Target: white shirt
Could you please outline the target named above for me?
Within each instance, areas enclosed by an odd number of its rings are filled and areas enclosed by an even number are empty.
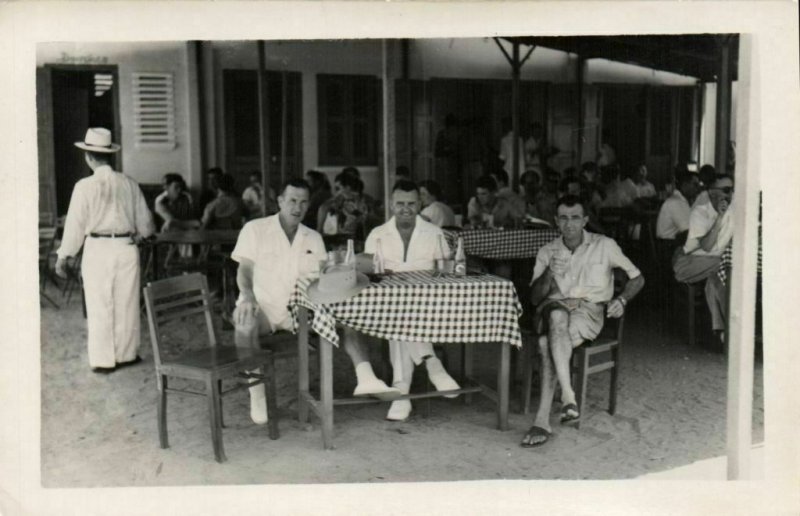
[[[240,263],[244,258],[253,262],[253,289],[256,301],[274,327],[284,327],[284,323],[289,316],[287,307],[288,301],[298,279],[314,275],[319,269],[319,262],[327,258],[323,238],[314,230],[300,224],[291,244],[280,224],[279,214],[249,221],[241,230],[231,258]]]
[[[242,195],[242,199],[248,211],[248,214],[252,217],[259,217],[263,215],[261,188],[250,185],[244,191]]]
[[[415,225],[406,254],[402,238],[397,229],[395,216],[386,223],[373,229],[370,233],[365,243],[365,252],[374,254],[377,248],[377,240],[381,239],[381,251],[384,258],[385,268],[395,271],[433,270],[436,259],[442,258],[442,253],[439,249],[440,242],[446,255],[450,255],[450,250],[442,230],[438,227],[417,216]]]
[[[540,248],[537,254],[533,275],[534,281],[540,277],[549,266],[552,256],[558,252],[569,252],[570,256],[566,272],[562,275],[553,275],[560,292],[548,296],[554,299],[570,298],[587,300],[594,303],[606,302],[612,299],[614,290],[613,279],[613,268],[622,268],[629,278],[633,279],[641,274],[638,268],[626,257],[613,239],[583,230],[583,242],[572,253],[565,245],[561,236]]]
[[[439,227],[446,226],[455,226],[455,216],[452,209],[447,205],[439,201],[434,201],[421,211],[420,215],[433,224]]]
[[[144,237],[152,235],[155,231],[152,214],[147,205],[138,183],[131,178],[119,172],[115,172],[109,165],[102,165],[94,170],[93,175],[80,180],[75,184],[69,206],[61,245],[57,253],[60,258],[75,256],[83,244],[85,236],[92,232],[105,234],[118,233],[135,233]]]
[[[665,200],[660,209],[656,224],[656,234],[658,238],[671,240],[675,238],[677,234],[688,230],[689,226],[691,207],[685,197],[676,189],[669,198]]]
[[[627,178],[622,184],[622,186],[628,196],[633,199],[655,197],[657,193],[653,184],[645,180],[642,184],[635,183],[631,178]]]
[[[500,143],[499,158],[504,161],[504,170],[508,173],[509,177],[512,177],[513,167],[513,135],[511,131],[502,138]],[[524,145],[522,138],[518,138],[519,142],[518,150],[519,156],[519,173],[522,174],[525,169],[525,160]]]
[[[706,203],[700,204],[695,203],[691,210],[689,224],[687,239],[683,249],[686,254],[690,254],[698,256],[721,256],[731,239],[733,232],[733,214],[732,203],[722,216],[721,227],[717,240],[712,247],[710,251],[706,251],[701,248],[700,241],[711,229],[719,215],[714,208],[710,201]]]

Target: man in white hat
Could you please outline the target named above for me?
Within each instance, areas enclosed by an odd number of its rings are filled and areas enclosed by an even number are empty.
[[[393,217],[386,223],[372,230],[365,243],[365,253],[375,253],[379,244],[388,269],[395,271],[431,270],[439,255],[438,248],[441,235],[441,245],[446,246],[441,228],[424,220],[419,214],[421,206],[419,190],[415,184],[408,180],[399,180],[393,188],[391,203]],[[408,394],[415,366],[425,363],[429,378],[438,391],[459,390],[459,385],[447,372],[440,361],[435,355],[432,344],[427,342],[407,342],[390,340],[389,344],[393,375],[392,388],[404,395]],[[363,391],[362,383],[374,381],[365,346],[353,331],[346,332],[345,347],[355,367],[358,384],[355,395]],[[390,421],[402,421],[408,418],[412,410],[411,400],[394,400],[386,417]],[[384,399],[392,399],[382,393],[371,395]]]
[[[152,235],[155,229],[152,216],[139,186],[133,179],[112,169],[110,162],[111,155],[119,151],[121,146],[112,142],[110,130],[103,128],[89,128],[83,142],[76,142],[75,146],[85,151],[86,164],[93,170],[93,175],[82,179],[75,184],[67,214],[61,246],[57,252],[56,273],[65,278],[67,258],[75,256],[84,245],[82,269],[87,314],[89,363],[93,371],[100,373],[111,373],[118,367],[134,364],[142,360],[136,355],[140,344],[140,270],[137,240]]]

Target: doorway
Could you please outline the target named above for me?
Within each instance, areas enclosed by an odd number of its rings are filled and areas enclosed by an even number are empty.
[[[39,111],[45,111],[40,117],[40,162],[50,169],[40,171],[40,197],[49,197],[55,205],[51,210],[59,216],[66,214],[75,182],[91,174],[84,160],[84,155],[74,147],[74,142],[82,141],[88,127],[104,127],[111,130],[113,141],[121,142],[118,101],[118,75],[116,66],[60,66],[48,65],[37,74],[39,94]],[[121,162],[116,155],[112,155],[112,167],[121,171]],[[50,158],[41,159],[43,154]]]

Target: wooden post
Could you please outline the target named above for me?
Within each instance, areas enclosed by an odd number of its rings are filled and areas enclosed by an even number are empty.
[[[730,137],[731,90],[732,86],[730,63],[730,49],[731,35],[719,36],[719,72],[717,78],[715,149],[715,167],[718,173],[726,173],[726,168],[728,153],[728,144]]]
[[[693,88],[692,97],[692,112],[691,129],[690,160],[696,163],[699,162],[700,132],[699,130],[700,122],[700,103],[702,92],[702,84],[699,84]]]
[[[287,107],[288,99],[288,88],[287,73],[284,69],[281,74],[282,87],[281,104],[281,133],[280,168],[281,186],[286,180],[286,164],[287,142],[287,117],[288,111]],[[264,189],[264,199],[268,191],[268,189]]]
[[[259,158],[263,193],[262,198],[262,212],[266,214],[266,205],[267,193],[269,190],[269,155],[270,151],[269,138],[268,113],[268,96],[265,65],[265,50],[263,40],[257,41],[258,53],[258,93],[259,115]]]
[[[395,147],[394,84],[389,75],[389,65],[390,43],[387,39],[382,39],[382,84],[383,138],[383,184],[385,219],[391,218],[390,205],[391,190],[395,164]]]
[[[577,94],[576,117],[577,127],[574,132],[576,139],[575,152],[573,160],[573,165],[578,171],[580,169],[583,152],[584,133],[585,123],[584,94],[584,78],[585,58],[578,56],[576,66],[576,84]]]
[[[740,37],[738,86],[740,94],[737,103],[737,135],[739,154],[735,171],[736,197],[732,206],[734,227],[740,229],[733,240],[733,261],[728,280],[730,284],[729,308],[727,329],[728,349],[727,438],[727,476],[729,480],[749,480],[751,471],[750,456],[752,445],[752,417],[754,361],[755,302],[757,263],[758,220],[761,161],[760,156],[760,125],[761,115],[758,103],[760,92],[758,65],[753,48],[753,37],[744,33]]]
[[[520,71],[521,67],[519,51],[519,43],[514,41],[512,55],[512,124],[512,159],[513,167],[510,179],[510,184],[513,191],[517,191],[519,180],[519,169],[520,165],[519,154],[520,150],[519,139],[520,128],[519,125],[519,107]]]

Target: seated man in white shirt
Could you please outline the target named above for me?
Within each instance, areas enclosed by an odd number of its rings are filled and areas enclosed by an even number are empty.
[[[706,280],[705,291],[706,298],[712,318],[712,330],[722,340],[726,320],[726,291],[716,273],[720,265],[721,256],[731,240],[733,232],[733,214],[730,208],[734,189],[733,179],[729,176],[719,175],[708,191],[709,203],[697,204],[691,210],[687,239],[685,245],[677,252],[673,262],[673,269],[678,282],[693,283]]]
[[[307,211],[310,187],[304,180],[292,179],[285,184],[278,198],[279,212],[274,215],[250,221],[243,227],[231,256],[238,263],[237,282],[240,292],[233,315],[236,345],[258,347],[258,336],[292,328],[291,319],[287,307],[289,298],[299,277],[316,274],[320,262],[326,258],[325,246],[320,234],[300,223]],[[265,391],[263,384],[251,388],[251,419],[258,424],[264,424],[267,420]]]
[[[371,231],[365,243],[365,253],[375,253],[379,245],[385,261],[385,268],[396,271],[432,270],[436,259],[440,257],[439,246],[441,236],[442,246],[447,246],[442,230],[418,216],[420,208],[419,192],[413,181],[401,180],[396,183],[392,192],[391,207],[394,216],[387,222]],[[389,340],[390,356],[393,369],[393,386],[402,396],[409,393],[414,367],[424,362],[431,381],[438,391],[458,390],[459,386],[445,370],[439,359],[435,356],[432,344],[424,342],[405,342]],[[359,385],[357,393],[362,381],[372,381],[373,376],[364,344],[357,338],[357,334],[350,332],[345,340],[345,348],[354,364]],[[412,409],[411,400],[394,400],[387,415],[387,420],[402,421],[408,418]]]
[[[626,180],[622,182],[622,187],[626,192],[627,196],[633,199],[644,199],[653,198],[657,196],[656,190],[653,184],[647,180],[648,171],[645,164],[641,164],[637,166]]]
[[[656,237],[663,240],[674,240],[678,234],[688,230],[692,203],[699,190],[699,176],[686,170],[677,172],[675,178],[676,188],[670,197],[665,200],[659,211],[656,224]]]
[[[442,197],[442,193],[440,185],[432,180],[428,180],[419,183],[420,200],[423,207],[420,216],[427,221],[439,227],[451,226],[455,226],[455,216],[452,209],[446,204],[440,201]]]
[[[562,235],[541,248],[537,254],[533,275],[531,299],[536,306],[537,330],[540,334],[539,349],[542,356],[542,368],[540,376],[540,401],[534,422],[520,445],[524,447],[535,447],[546,443],[551,433],[550,415],[556,382],[561,386],[561,424],[579,419],[580,412],[570,378],[570,362],[573,349],[600,334],[604,321],[604,311],[610,317],[622,317],[628,302],[644,287],[644,279],[639,270],[624,254],[613,239],[586,231],[587,217],[579,197],[568,195],[558,200],[556,222]],[[622,292],[614,299],[613,268],[622,268],[629,278]]]

